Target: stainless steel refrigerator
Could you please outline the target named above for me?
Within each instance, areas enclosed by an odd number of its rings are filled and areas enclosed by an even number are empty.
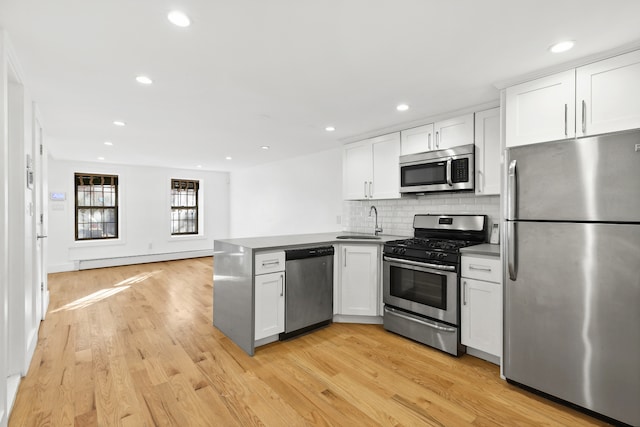
[[[504,373],[507,379],[627,424],[640,426],[640,132],[634,131],[573,140],[537,144],[507,149],[507,185],[505,223],[505,306]]]

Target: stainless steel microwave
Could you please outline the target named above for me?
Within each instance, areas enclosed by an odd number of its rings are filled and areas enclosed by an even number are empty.
[[[400,167],[400,193],[416,193],[462,191],[474,191],[474,143],[447,149],[437,150],[401,156],[399,157]]]

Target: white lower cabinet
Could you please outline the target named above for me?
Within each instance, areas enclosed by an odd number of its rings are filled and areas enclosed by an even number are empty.
[[[502,301],[501,268],[500,259],[495,257],[466,256],[462,255],[461,295],[461,340],[462,344],[500,358],[502,351]]]
[[[279,272],[256,275],[254,279],[255,293],[255,329],[254,340],[258,340],[284,332],[285,304],[285,274],[283,270]]]
[[[338,314],[347,315],[378,316],[379,284],[379,245],[339,245],[341,262],[339,270],[339,303]]]

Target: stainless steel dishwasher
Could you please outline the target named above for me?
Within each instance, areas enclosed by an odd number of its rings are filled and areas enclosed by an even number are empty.
[[[331,246],[289,250],[285,251],[285,275],[286,279],[285,292],[285,332],[278,337],[282,340],[293,337],[331,323],[333,316],[333,266],[334,248]]]

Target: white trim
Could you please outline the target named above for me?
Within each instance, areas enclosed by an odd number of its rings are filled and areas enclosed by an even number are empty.
[[[50,274],[52,273],[67,272],[76,270],[75,265],[76,264],[72,262],[70,263],[59,264],[53,265],[48,265],[48,273]]]
[[[640,49],[640,40],[609,50],[579,58],[575,60],[565,62],[554,66],[541,69],[511,78],[494,83],[495,87],[501,90],[514,85],[544,77],[596,62],[616,56],[631,52]]]
[[[347,315],[337,314],[333,316],[333,322],[338,323],[346,323],[369,324],[383,324],[383,316],[369,316],[351,315]]]
[[[351,136],[340,139],[340,141],[344,144],[355,142],[395,132],[401,131],[447,119],[467,114],[494,108],[499,106],[499,101],[497,98],[496,100],[489,102],[448,112],[435,115],[421,119],[402,123],[390,126],[361,134]]]
[[[13,405],[15,402],[15,400],[21,379],[20,375],[16,375],[18,374],[7,377],[7,404],[6,408],[8,416],[10,416]]]
[[[131,256],[97,259],[92,259],[78,260],[77,270],[84,270],[88,269],[109,267],[139,264],[165,261],[204,257],[213,256],[213,249],[209,249],[203,250],[178,252],[159,254],[155,254]]]

